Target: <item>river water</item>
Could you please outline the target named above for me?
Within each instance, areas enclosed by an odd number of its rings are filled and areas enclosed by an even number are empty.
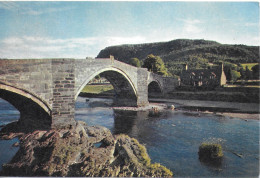
[[[259,121],[253,120],[246,121],[238,118],[232,118],[219,116],[212,114],[205,114],[197,112],[188,112],[183,110],[175,111],[167,110],[157,114],[151,113],[147,111],[119,111],[111,109],[110,105],[113,101],[109,99],[103,99],[91,98],[86,103],[86,98],[78,97],[76,104],[76,120],[84,121],[89,125],[99,125],[104,126],[111,130],[114,134],[124,133],[139,140],[139,142],[145,145],[150,156],[153,162],[158,162],[170,169],[174,172],[175,177],[258,177],[259,173]],[[224,157],[221,163],[217,164],[211,164],[200,162],[198,155],[198,148],[202,142],[216,142],[221,144],[223,148]],[[11,106],[2,100],[0,100],[0,125],[19,118],[19,113]],[[18,140],[14,140],[8,141],[0,140],[0,164],[8,162],[15,153],[17,152],[18,148],[10,146]]]

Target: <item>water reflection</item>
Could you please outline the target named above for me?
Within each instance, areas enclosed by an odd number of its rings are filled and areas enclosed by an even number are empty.
[[[7,125],[8,123],[16,121],[19,119],[20,115],[19,111],[17,110],[10,104],[6,101],[0,98],[0,130],[1,130],[3,126]],[[14,143],[19,142],[18,138],[15,138],[11,140],[0,140],[0,172],[2,169],[2,164],[7,163],[9,162],[16,153],[18,151],[19,147],[16,147],[12,146]]]
[[[135,138],[145,145],[152,161],[160,163],[173,170],[175,176],[188,177],[257,177],[259,174],[259,121],[251,120],[247,122],[240,119],[232,119],[228,117],[217,116],[213,114],[204,114],[200,112],[176,111],[168,110],[164,112],[153,113],[153,112],[115,111],[109,106],[104,107],[100,102],[111,103],[113,100],[103,99],[98,99],[90,98],[86,103],[86,98],[78,97],[76,104],[76,120],[80,120],[84,121],[89,125],[99,125],[107,127],[115,134],[124,133]],[[217,140],[221,141],[224,155],[223,159],[220,164],[215,165],[209,164],[199,160],[198,150],[201,143],[210,140]],[[12,108],[8,107],[0,99],[0,125],[19,118],[19,113]],[[18,147],[12,148],[13,141],[8,145],[0,140],[0,163],[5,163],[13,157],[8,154],[17,151]],[[239,157],[236,153],[244,157]],[[91,105],[94,101],[96,104]],[[5,161],[3,158],[7,158]]]
[[[136,122],[138,121],[137,112],[131,111],[114,111],[114,126],[113,133],[115,134],[119,134],[121,133],[130,135],[128,134],[132,133],[132,132],[137,129],[135,128],[137,124]]]
[[[152,161],[160,163],[173,170],[175,175],[184,177],[191,176],[196,177],[200,176],[209,177],[242,177],[257,177],[259,173],[259,163],[257,158],[259,157],[259,121],[252,120],[245,122],[239,119],[233,119],[212,114],[194,111],[190,112],[186,110],[173,111],[169,110],[157,113],[147,111],[143,112],[127,111],[122,111],[114,110],[108,107],[102,109],[98,107],[91,108],[91,112],[86,108],[76,109],[80,114],[76,114],[76,118],[82,119],[90,125],[98,124],[109,128],[115,134],[123,133],[135,138],[145,145]],[[198,150],[201,143],[210,140],[221,140],[224,156],[222,160],[218,162],[205,162],[199,160]],[[242,153],[244,157],[240,158],[231,152]],[[90,114],[94,111],[95,115]],[[99,115],[100,112],[103,116]]]

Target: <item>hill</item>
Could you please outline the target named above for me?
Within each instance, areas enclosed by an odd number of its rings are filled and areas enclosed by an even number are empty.
[[[259,54],[259,46],[233,45],[220,44],[220,43],[214,41],[200,40],[178,39],[167,42],[148,43],[144,44],[122,45],[106,47],[105,49],[101,50],[97,57],[100,58],[104,58],[108,57],[112,55],[118,60],[128,63],[129,59],[134,58],[138,58],[141,62],[145,59],[147,55],[152,54],[161,57],[165,63],[170,73],[174,75],[178,75],[182,69],[184,64],[188,64],[190,68],[206,68],[214,63],[224,62],[224,63],[233,65],[233,67],[242,63],[260,63]]]

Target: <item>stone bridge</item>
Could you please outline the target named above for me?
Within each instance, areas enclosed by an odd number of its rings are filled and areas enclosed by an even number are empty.
[[[104,77],[113,85],[115,92],[115,104],[123,106],[143,106],[148,104],[148,91],[163,95],[173,89],[178,84],[176,79],[164,77],[148,72],[146,68],[139,68],[111,59],[98,59],[88,58],[86,59],[9,59],[0,60],[0,97],[6,100],[19,110],[20,114],[20,118],[18,122],[19,126],[24,127],[31,127],[36,129],[61,128],[67,127],[75,124],[74,116],[75,112],[75,101],[83,87],[98,74]]]

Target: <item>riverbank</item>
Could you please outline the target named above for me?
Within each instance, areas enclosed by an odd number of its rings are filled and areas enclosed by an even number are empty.
[[[149,103],[149,105],[141,107],[111,107],[115,110],[133,111],[141,111],[154,110],[159,111],[164,110],[168,108],[167,104],[159,103]]]
[[[157,98],[153,98],[148,101],[150,101],[149,105],[142,107],[116,107],[110,106],[111,108],[115,110],[132,111],[161,111],[167,109],[171,109],[171,106],[174,105],[175,109],[179,110],[183,110],[188,112],[191,111],[196,111],[211,114],[215,114],[221,116],[225,116],[234,118],[249,119],[260,120],[260,118],[259,103],[251,103],[229,102],[217,101],[195,100],[191,100],[173,99]],[[106,97],[98,96],[100,97],[98,98],[108,98]]]
[[[206,90],[202,88],[198,89],[199,88],[187,87],[182,86],[177,88],[173,91],[167,94],[167,98],[169,99],[188,100],[196,100],[211,101],[230,102],[251,103],[259,103],[260,95],[259,97],[260,92],[260,88],[258,87],[249,87],[229,86],[216,88],[213,90]]]
[[[168,105],[174,104],[172,105],[174,105],[178,108],[186,110],[195,110],[206,113],[210,113],[218,115],[231,117],[245,119],[249,119],[260,120],[260,116],[259,105],[258,103],[247,103],[229,102],[211,101],[191,100],[168,99],[167,99],[150,99],[150,102],[168,103]]]

